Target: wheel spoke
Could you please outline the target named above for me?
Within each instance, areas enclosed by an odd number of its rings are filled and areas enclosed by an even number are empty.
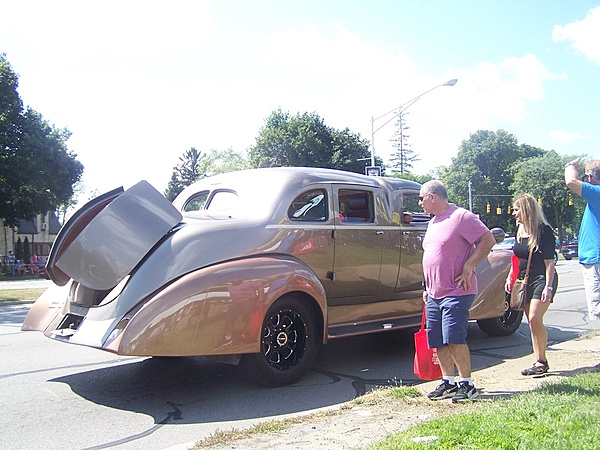
[[[299,314],[291,310],[283,310],[275,313],[270,317],[263,330],[263,336],[262,343],[264,356],[270,364],[277,369],[284,370],[294,366],[302,357],[307,335],[305,322]]]

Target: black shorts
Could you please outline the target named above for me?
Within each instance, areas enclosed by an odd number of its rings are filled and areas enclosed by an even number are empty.
[[[543,291],[547,285],[545,275],[540,275],[529,278],[527,290],[527,299],[529,302],[532,298],[535,299],[540,300]],[[553,279],[553,289],[550,302],[552,303],[555,294],[557,289],[558,283],[558,276],[555,272]]]

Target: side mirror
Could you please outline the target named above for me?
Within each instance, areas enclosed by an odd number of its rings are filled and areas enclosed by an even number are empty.
[[[497,227],[490,230],[496,241],[497,244],[501,243],[504,239],[506,234],[504,230],[499,227]]]

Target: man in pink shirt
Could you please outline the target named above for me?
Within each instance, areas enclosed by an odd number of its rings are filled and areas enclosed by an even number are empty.
[[[475,268],[488,254],[496,242],[491,232],[473,213],[448,202],[446,187],[439,180],[433,180],[424,184],[420,191],[420,203],[426,213],[435,215],[429,223],[423,243],[423,264],[425,283],[424,300],[426,304],[427,325],[429,346],[437,349],[443,379],[441,384],[427,396],[431,399],[437,400],[451,397],[453,402],[467,401],[478,397],[478,393],[472,381],[470,354],[466,340],[469,315],[469,310],[478,291]],[[455,366],[459,375],[459,384],[455,380]]]

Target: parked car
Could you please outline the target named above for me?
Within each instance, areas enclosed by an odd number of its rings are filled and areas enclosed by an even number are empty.
[[[505,237],[502,241],[494,245],[493,250],[492,248],[493,251],[502,249],[504,250],[508,250],[512,251],[513,248],[515,243],[515,237],[512,237],[508,236],[510,237]]]
[[[430,217],[418,206],[419,184],[411,181],[314,168],[269,168],[228,173],[204,179],[186,188],[171,204],[145,180],[125,191],[120,187],[85,204],[62,228],[52,248],[46,270],[56,286],[46,291],[33,305],[21,329],[40,331],[52,339],[96,348],[123,355],[153,356],[208,356],[224,362],[241,364],[253,380],[270,385],[292,384],[309,370],[319,347],[330,340],[355,335],[420,326],[422,307],[422,241]],[[469,315],[490,335],[510,335],[519,327],[523,313],[510,310],[503,288],[510,264],[510,251],[494,251],[477,268],[479,292]],[[504,230],[494,229],[499,241],[504,238]]]
[[[498,250],[508,250],[512,251],[515,244],[515,237],[504,237],[506,238],[502,241],[494,245],[492,251]],[[558,254],[555,250],[554,255],[554,262],[557,263],[558,261]]]
[[[561,252],[563,256],[566,260],[570,260],[574,257],[578,257],[578,241],[577,239],[573,239],[565,243],[561,246]]]

